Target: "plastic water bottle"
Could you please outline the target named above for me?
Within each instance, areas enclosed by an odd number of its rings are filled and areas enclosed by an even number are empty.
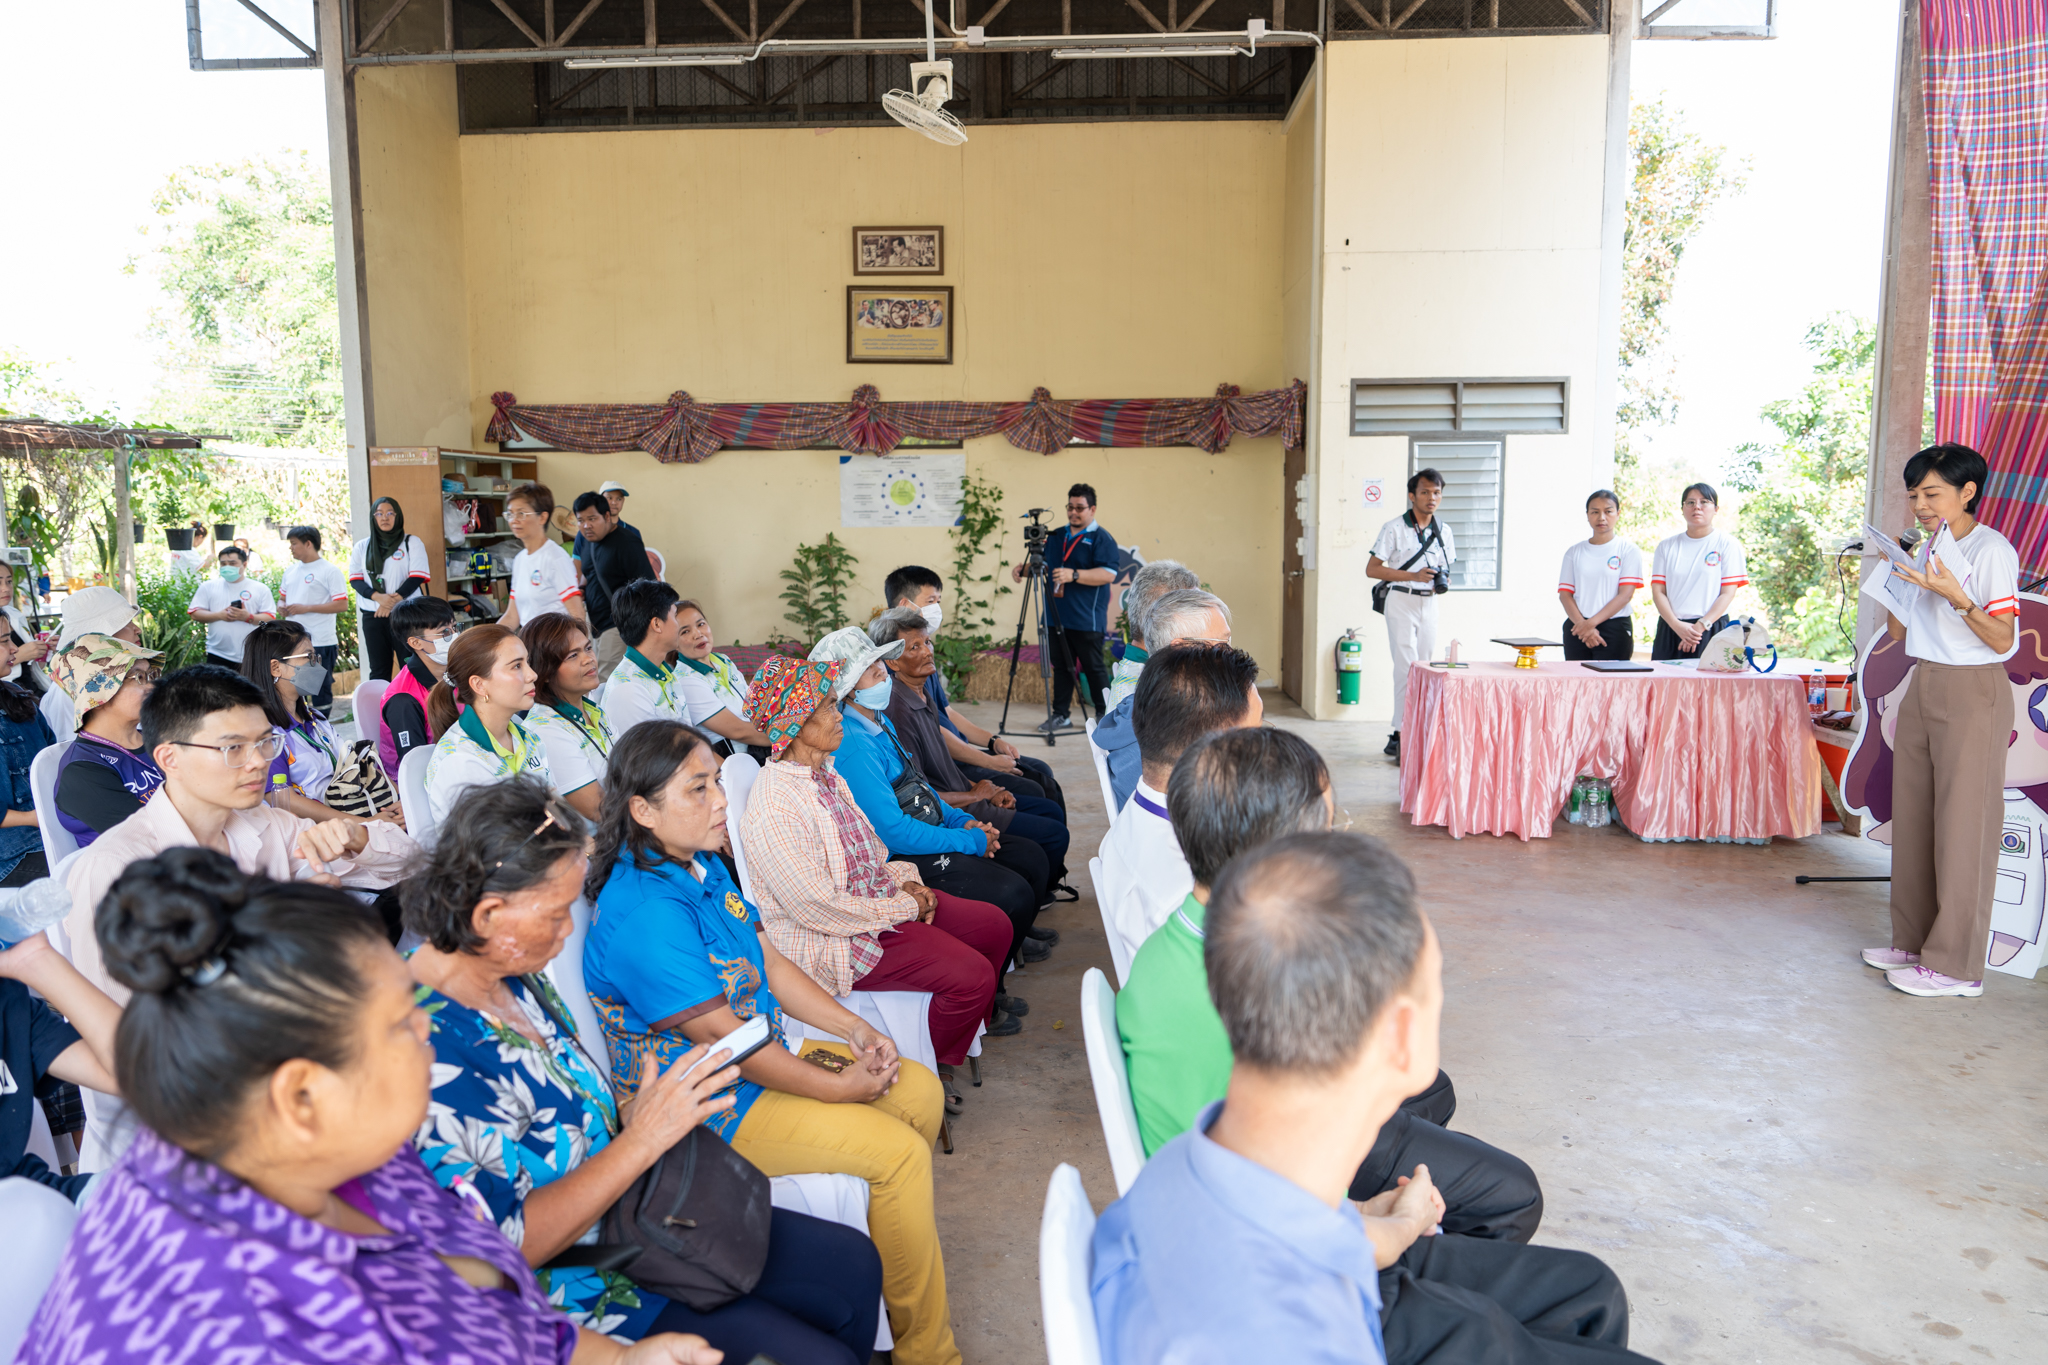
[[[66,886],[52,878],[41,878],[17,889],[0,890],[0,946],[12,946],[62,921],[71,909],[72,900]]]
[[[1827,711],[1826,692],[1826,678],[1822,670],[1817,667],[1811,672],[1808,688],[1808,700],[1810,716],[1817,719]]]
[[[1609,823],[1609,813],[1608,809],[1609,791],[1605,779],[1591,779],[1587,796],[1585,824],[1592,828],[1605,828]]]
[[[1585,820],[1584,806],[1588,779],[1583,775],[1575,777],[1570,793],[1569,802],[1569,824],[1583,824]]]

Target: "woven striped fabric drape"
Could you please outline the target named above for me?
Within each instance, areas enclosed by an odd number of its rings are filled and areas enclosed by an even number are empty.
[[[2042,465],[2048,453],[2048,4],[2041,0],[1920,0],[1934,246],[1932,349],[1937,439],[1970,445],[1984,454],[1993,472],[1979,514],[2014,542],[2028,577],[2048,574],[2048,482]]]

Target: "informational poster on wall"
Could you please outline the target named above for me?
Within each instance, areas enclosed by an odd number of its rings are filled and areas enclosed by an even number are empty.
[[[865,455],[841,455],[840,462],[841,527],[950,527],[958,521],[961,510],[961,486],[965,476],[964,452],[942,454],[873,456]]]

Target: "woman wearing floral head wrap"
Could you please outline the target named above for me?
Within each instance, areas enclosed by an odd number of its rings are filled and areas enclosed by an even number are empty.
[[[893,861],[831,762],[842,738],[842,715],[832,696],[841,661],[808,662],[775,656],[762,667],[747,697],[748,714],[769,738],[772,757],[754,783],[739,830],[764,927],[773,945],[835,998],[855,989],[930,991],[929,1028],[942,1075],[960,1063],[990,1013],[1011,941],[1011,921],[996,905],[949,896],[921,885],[915,865]],[[1018,1032],[1017,1019],[1003,1012],[990,1029],[1000,1035]],[[957,1108],[958,1096],[948,1081],[948,1108]]]
[[[143,746],[140,728],[141,707],[155,685],[161,653],[98,632],[82,635],[49,663],[52,680],[71,701],[81,721],[77,736],[60,757],[55,796],[59,821],[82,848],[141,808],[162,783],[165,776]]]

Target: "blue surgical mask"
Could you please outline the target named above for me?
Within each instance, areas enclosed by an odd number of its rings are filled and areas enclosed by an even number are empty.
[[[233,583],[239,581],[242,575],[242,569],[236,566],[228,565],[222,565],[219,570],[220,577],[224,582]]]
[[[853,694],[853,700],[860,705],[872,711],[878,711],[886,708],[891,697],[892,681],[886,676],[872,687],[857,689]]]

